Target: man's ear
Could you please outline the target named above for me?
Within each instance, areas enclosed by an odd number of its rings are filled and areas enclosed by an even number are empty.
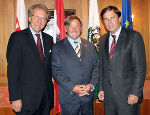
[[[122,20],[122,16],[120,16],[119,18],[119,22],[121,25]]]
[[[67,34],[67,29],[66,28],[68,27],[64,26],[66,32]]]
[[[29,17],[28,19],[29,23],[31,21],[31,17]]]

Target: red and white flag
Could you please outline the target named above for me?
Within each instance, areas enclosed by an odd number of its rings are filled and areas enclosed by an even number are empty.
[[[66,36],[66,34],[64,26],[65,15],[64,14],[64,7],[63,0],[55,0],[55,4],[54,17],[55,24],[54,25],[54,32],[55,30],[54,34],[55,33],[54,35],[58,35],[56,33],[58,33],[56,27],[57,29],[57,25],[58,26],[60,34],[60,40],[64,39]],[[60,113],[61,111],[59,102],[58,98],[59,94],[59,88],[57,83],[55,80],[54,84],[55,88],[56,102],[56,114]],[[55,38],[55,40],[54,40],[56,44],[56,38],[58,36],[53,37]]]
[[[16,31],[18,31],[22,30],[26,28],[26,18],[25,5],[24,0],[17,0],[17,7],[16,20]]]

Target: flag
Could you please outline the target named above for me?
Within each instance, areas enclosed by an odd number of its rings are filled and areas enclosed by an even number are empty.
[[[133,29],[132,22],[131,8],[130,0],[122,0],[122,26],[128,29]]]
[[[25,5],[24,0],[17,0],[17,6],[16,19],[16,31],[18,31],[22,30],[26,28],[26,18]]]
[[[56,22],[57,20],[57,25],[59,29],[60,33],[60,38],[59,36],[60,40],[61,40],[65,38],[66,36],[66,32],[64,26],[65,17],[64,12],[64,7],[63,0],[55,0],[55,5],[54,18]]]
[[[63,0],[55,0],[55,4],[54,17],[55,22],[54,27],[55,29],[56,27],[57,26],[58,26],[60,32],[59,36],[59,40],[61,40],[65,38],[66,36],[66,32],[64,26],[65,15],[64,14],[64,7]],[[59,89],[58,85],[56,81],[54,81],[55,90],[56,100],[56,114],[60,113],[61,111],[59,102],[58,98],[59,94]],[[55,37],[57,40],[58,37],[57,36],[59,35],[54,34],[56,35]],[[58,33],[56,28],[55,31],[55,33]],[[57,25],[56,24],[57,21]]]
[[[88,33],[88,40],[96,45],[98,43],[98,39],[99,39],[101,34],[100,33],[100,22],[98,8],[97,0],[90,0],[89,9],[89,18]]]
[[[98,42],[101,35],[100,28],[100,22],[98,8],[97,0],[90,0],[89,5],[89,18],[88,33],[88,40],[93,43],[95,43],[93,44],[97,47],[95,48],[98,48]],[[97,99],[98,97],[98,85],[96,85],[95,92],[95,97],[93,98]],[[97,57],[98,59],[98,54]]]

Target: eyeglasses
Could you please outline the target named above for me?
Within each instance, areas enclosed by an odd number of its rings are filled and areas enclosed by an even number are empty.
[[[47,18],[45,17],[41,17],[37,15],[31,15],[35,18],[33,19],[37,19],[35,20],[41,19],[43,21],[47,21]]]

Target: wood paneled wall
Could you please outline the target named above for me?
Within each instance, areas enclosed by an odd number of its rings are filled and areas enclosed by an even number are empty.
[[[0,0],[0,46],[0,84],[2,80],[2,79],[6,79],[7,73],[6,51],[7,43],[10,35],[14,30],[15,32],[15,24],[16,10],[16,6],[17,0]],[[147,77],[149,80],[150,76],[150,45],[149,47],[150,42],[149,37],[150,39],[150,1],[148,0],[131,0],[132,13],[134,14],[134,29],[140,32],[141,32],[142,36],[143,36],[146,48],[147,64]],[[88,19],[89,0],[64,0],[64,8],[67,9],[76,9],[76,15],[82,20],[83,24],[83,31],[81,37],[87,39]],[[99,13],[105,7],[109,5],[113,5],[117,6],[121,11],[122,9],[122,1],[120,0],[98,0]],[[49,9],[53,9],[54,8],[55,0],[25,0],[26,9],[26,13],[27,13],[27,9],[32,5],[38,3],[46,4]],[[106,32],[101,22],[100,21],[101,27],[101,31],[103,35]]]
[[[149,33],[148,31],[149,34],[146,40],[146,43],[148,40],[148,46],[149,46],[147,50],[147,55],[148,61],[147,59],[148,71],[148,76],[150,80],[150,0],[148,0],[148,15],[147,13],[148,17],[149,22],[148,20],[149,29],[148,27]]]

